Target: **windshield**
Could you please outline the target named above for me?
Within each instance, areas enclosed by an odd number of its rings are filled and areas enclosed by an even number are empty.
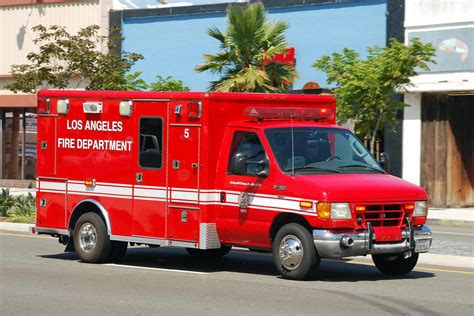
[[[298,174],[365,173],[384,173],[384,171],[377,162],[358,139],[349,131],[340,129],[326,128],[305,127],[303,128],[277,128],[265,130],[265,134],[281,170],[287,172]]]

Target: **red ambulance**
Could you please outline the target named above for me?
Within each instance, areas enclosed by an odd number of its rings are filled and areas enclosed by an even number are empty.
[[[305,279],[318,267],[321,258],[338,258],[371,254],[376,267],[383,273],[400,275],[410,272],[416,264],[420,253],[429,251],[432,239],[430,229],[426,226],[427,196],[423,189],[386,173],[350,130],[335,125],[335,99],[329,95],[302,95],[187,92],[183,93],[43,90],[38,95],[37,219],[34,229],[36,233],[55,236],[85,262],[117,261],[123,257],[129,243],[138,244],[185,247],[192,256],[218,257],[227,254],[233,246],[272,251],[276,268],[283,277],[291,279]]]

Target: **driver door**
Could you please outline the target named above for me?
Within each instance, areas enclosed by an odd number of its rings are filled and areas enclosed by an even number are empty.
[[[268,176],[269,170],[269,165],[266,150],[257,132],[251,131],[241,131],[237,130],[233,132],[230,149],[228,153],[229,159],[223,186],[226,193],[225,199],[227,206],[222,209],[224,220],[226,224],[228,239],[237,243],[263,243],[267,242],[267,234],[262,233],[266,224],[271,222],[273,212],[265,210],[265,205],[268,201],[261,194],[271,194],[273,190],[272,181],[266,176],[262,176],[262,172]],[[247,161],[244,168],[236,167],[235,163],[238,157],[245,157]],[[266,167],[258,163],[265,160]]]

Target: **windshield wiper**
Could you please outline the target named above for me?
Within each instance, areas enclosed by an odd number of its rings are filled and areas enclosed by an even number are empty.
[[[345,165],[337,167],[339,168],[350,168],[361,167],[367,169],[373,170],[378,172],[381,173],[385,173],[385,172],[377,168],[372,167],[372,166],[360,164],[353,164],[349,165]]]
[[[302,167],[288,168],[284,171],[286,172],[291,171],[303,171],[301,170],[307,171],[311,170],[320,171],[327,171],[335,173],[343,173],[340,171],[335,169],[324,167],[308,166],[304,166]]]

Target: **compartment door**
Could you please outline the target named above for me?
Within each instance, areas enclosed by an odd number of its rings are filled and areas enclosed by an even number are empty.
[[[168,207],[169,220],[168,225],[169,239],[197,243],[199,235],[199,223],[200,213],[198,205],[199,203],[199,192],[200,162],[199,152],[200,144],[200,125],[186,124],[170,124],[170,139],[168,173],[168,182],[170,190],[170,201]]]
[[[37,172],[38,176],[56,176],[56,150],[57,128],[57,116],[53,115],[43,115],[39,114],[37,124],[38,125],[37,146]]]
[[[133,235],[139,237],[160,238],[164,239],[166,235],[167,189],[166,182],[167,133],[168,134],[166,121],[168,114],[168,101],[150,100],[148,101],[138,101],[134,102],[133,114],[136,134],[139,144],[136,154],[136,171],[134,175],[133,211]]]

